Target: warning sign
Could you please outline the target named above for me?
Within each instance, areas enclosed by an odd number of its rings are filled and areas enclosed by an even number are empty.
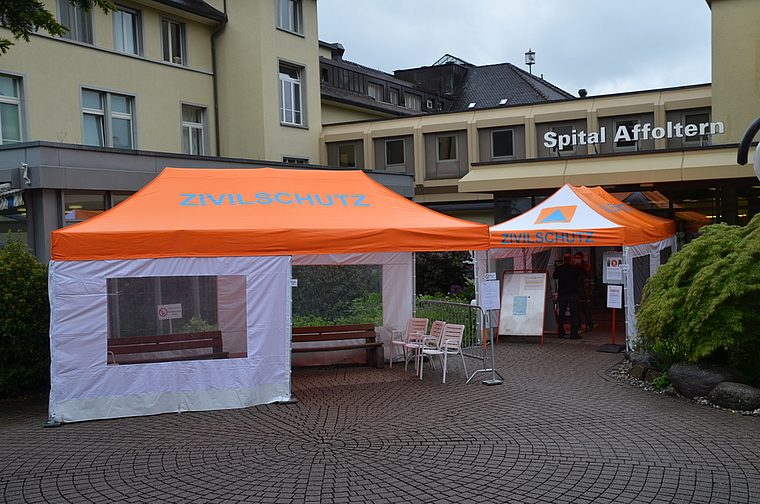
[[[182,318],[182,307],[181,302],[177,304],[158,305],[157,308],[158,319],[161,320],[178,319]]]

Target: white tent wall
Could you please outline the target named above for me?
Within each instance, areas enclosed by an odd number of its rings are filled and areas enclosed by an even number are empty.
[[[49,274],[51,365],[50,417],[56,421],[69,422],[175,412],[240,408],[290,399],[290,256],[272,256],[266,257],[179,258],[99,261],[52,261]],[[240,275],[245,277],[246,296],[247,358],[196,360],[107,366],[108,310],[106,278],[189,276]]]
[[[298,256],[293,256],[293,265],[347,265],[351,264],[382,265],[382,282],[383,326],[376,328],[378,339],[383,342],[385,360],[392,358],[390,341],[394,330],[404,330],[408,319],[412,317],[414,306],[414,252],[395,252],[391,253],[342,254]],[[327,356],[308,353],[303,357],[310,359],[311,364],[315,365],[330,364],[324,360]],[[335,361],[343,358],[339,356],[328,357]],[[317,342],[321,347],[330,342]],[[324,354],[337,354],[342,352],[332,351]]]
[[[625,281],[626,345],[628,350],[635,349],[639,340],[636,321],[636,314],[638,310],[643,282],[654,274],[663,261],[663,255],[665,260],[676,251],[677,243],[675,235],[657,242],[623,247],[624,262],[628,267],[625,277]],[[637,258],[649,259],[637,262]],[[642,264],[641,268],[637,264]]]

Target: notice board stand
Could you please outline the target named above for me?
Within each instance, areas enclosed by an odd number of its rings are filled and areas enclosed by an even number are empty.
[[[547,310],[547,298],[551,304],[551,299],[548,295],[548,270],[505,270],[502,276],[502,286],[501,305],[499,323],[499,336],[539,336],[543,345]]]

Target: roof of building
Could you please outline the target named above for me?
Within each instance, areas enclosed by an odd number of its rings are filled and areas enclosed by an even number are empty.
[[[321,96],[323,100],[358,106],[359,107],[374,110],[396,116],[403,116],[418,115],[424,113],[409,108],[377,100],[365,94],[358,93],[348,90],[330,86],[323,85],[321,87]]]
[[[470,67],[459,86],[454,103],[449,110],[481,109],[509,105],[516,105],[529,104],[550,101],[571,99],[576,97],[546,81],[523,70],[509,63]]]
[[[221,22],[226,21],[226,15],[202,0],[153,0],[156,2],[165,5],[190,13],[209,19]]]

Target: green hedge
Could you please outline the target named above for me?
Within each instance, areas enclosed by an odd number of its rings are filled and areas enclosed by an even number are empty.
[[[26,246],[17,238],[8,233],[7,243],[0,251],[0,397],[6,398],[43,392],[47,390],[49,383],[49,307],[47,287],[47,266],[39,263]]]

